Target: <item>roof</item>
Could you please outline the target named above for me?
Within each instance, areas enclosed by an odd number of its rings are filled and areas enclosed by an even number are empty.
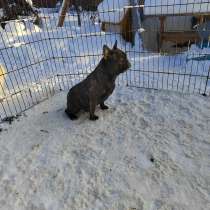
[[[99,3],[98,9],[101,21],[105,22],[109,22],[116,23],[120,22],[124,16],[127,9],[126,6],[129,6],[129,0],[104,0],[100,5]]]
[[[209,13],[210,13],[210,4],[209,0],[145,0],[144,10],[144,14],[147,15],[169,15],[188,14]]]

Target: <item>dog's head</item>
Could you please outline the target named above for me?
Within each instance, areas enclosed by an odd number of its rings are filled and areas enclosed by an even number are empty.
[[[106,45],[103,46],[103,52],[104,60],[112,65],[113,65],[112,71],[116,71],[112,73],[119,74],[124,72],[131,67],[131,65],[127,57],[126,53],[121,50],[122,49],[117,48],[117,41],[116,41],[112,49],[111,49]]]

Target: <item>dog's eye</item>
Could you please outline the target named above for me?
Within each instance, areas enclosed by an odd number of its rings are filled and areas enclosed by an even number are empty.
[[[121,58],[120,61],[121,62],[123,63],[125,60],[124,58]]]

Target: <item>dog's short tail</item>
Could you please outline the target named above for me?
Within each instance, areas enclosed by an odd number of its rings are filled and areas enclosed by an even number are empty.
[[[70,113],[68,109],[65,109],[65,112],[70,119],[72,120],[76,120],[77,118],[77,116],[71,113]]]

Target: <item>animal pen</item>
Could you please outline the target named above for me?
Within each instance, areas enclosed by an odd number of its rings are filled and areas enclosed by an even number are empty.
[[[210,210],[210,54],[210,0],[205,0],[0,0],[0,210],[7,210],[164,210]],[[98,121],[91,121],[90,113],[82,111],[76,115],[78,119],[74,121],[69,119],[65,112],[67,105],[67,93],[69,89],[87,77],[96,67],[103,56],[103,46],[113,47],[116,40],[118,48],[127,53],[131,67],[114,81],[112,73],[105,61],[98,74],[92,74],[91,80],[97,78],[97,87],[94,86],[94,94],[89,94],[90,90],[86,84],[75,94],[77,99],[71,101],[89,102],[91,113],[91,103],[87,95],[98,96],[105,100],[107,92],[114,90],[104,105],[96,106],[94,119]],[[112,50],[115,70],[122,65],[130,66],[123,53],[124,58],[116,61],[116,50]],[[112,58],[104,54],[107,61]]]
[[[42,8],[40,0],[37,8],[31,6],[39,17],[38,24],[34,23],[37,16],[33,14],[18,14],[17,18],[1,19],[0,36],[0,121],[10,116],[15,116],[55,94],[56,92],[68,89],[86,77],[96,66],[102,56],[102,48],[104,44],[112,46],[117,39],[119,47],[126,52],[132,64],[131,68],[117,80],[117,85],[150,89],[163,89],[188,93],[202,94],[206,96],[210,96],[210,58],[209,31],[208,24],[210,20],[210,4],[208,0],[175,0],[171,1],[149,0],[141,1],[134,0],[97,1],[93,8],[100,8],[95,11],[87,11],[81,6],[85,1],[68,1],[66,11],[61,13],[62,1],[53,8],[46,8],[46,0]],[[161,49],[157,52],[146,48],[147,43],[156,42],[162,45],[164,39],[172,44],[173,51]],[[19,1],[10,1],[21,11],[25,11],[28,4],[15,4]],[[122,35],[121,27],[115,28],[115,23],[120,24],[121,19],[130,21],[121,23],[123,28],[129,32]],[[156,18],[157,24],[149,26],[146,21],[150,18]],[[103,30],[102,26],[103,20],[112,24],[107,30]],[[5,10],[11,2],[5,7],[1,0],[1,17],[5,16]],[[62,27],[58,27],[58,21],[61,15],[65,16]],[[149,37],[150,34],[155,34],[152,39],[145,41],[142,37]],[[124,35],[132,36],[132,42],[128,42]],[[186,34],[184,31],[183,26],[189,28]],[[167,34],[164,30],[164,23],[168,29]],[[175,30],[171,25],[178,25]],[[201,36],[204,31],[207,37]],[[182,15],[182,19],[176,18]],[[180,21],[183,27],[179,27]],[[167,22],[166,18],[171,19]]]

